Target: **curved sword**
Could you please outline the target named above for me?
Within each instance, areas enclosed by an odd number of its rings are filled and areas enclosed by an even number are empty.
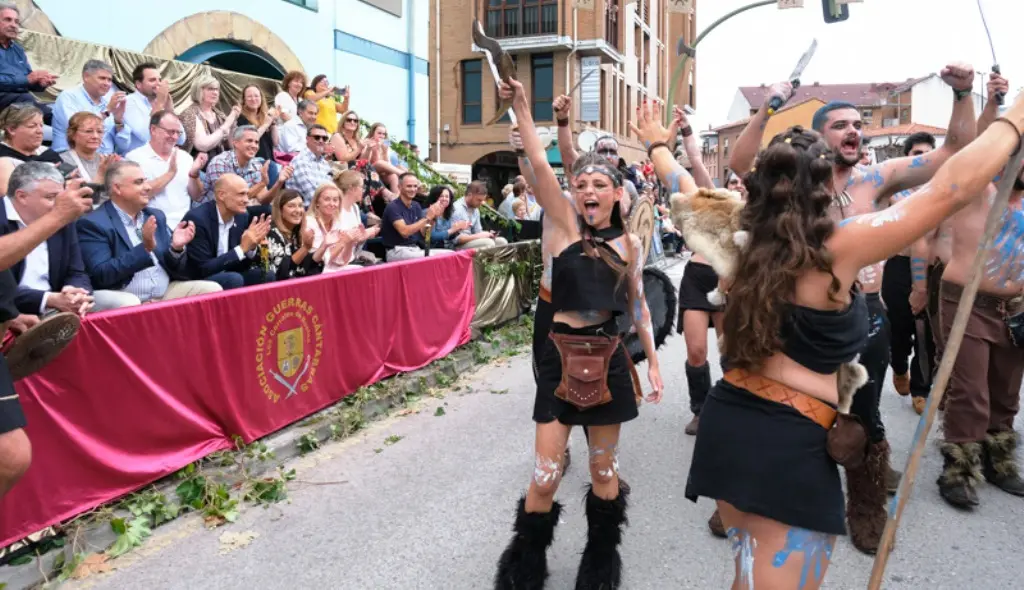
[[[500,87],[501,82],[513,79],[517,79],[515,63],[510,56],[495,39],[487,37],[479,20],[474,20],[472,27],[472,38],[475,45],[485,53],[496,85]],[[512,107],[512,99],[499,101],[494,117],[485,125],[490,126],[497,122],[507,112],[514,126],[517,122]]]

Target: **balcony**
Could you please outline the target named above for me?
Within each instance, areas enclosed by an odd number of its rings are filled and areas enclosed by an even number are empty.
[[[557,0],[488,0],[486,19],[486,30],[488,36],[495,38],[547,35],[557,35],[559,21]]]

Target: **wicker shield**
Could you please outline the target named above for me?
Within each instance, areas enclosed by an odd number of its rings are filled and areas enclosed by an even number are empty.
[[[18,380],[43,368],[59,355],[72,340],[77,333],[80,326],[80,318],[74,313],[64,312],[47,317],[38,324],[17,337],[5,355],[12,378]]]
[[[647,261],[655,236],[655,224],[654,207],[652,201],[648,198],[642,197],[633,204],[628,224],[630,233],[637,235],[640,239],[643,246],[642,258],[639,260]]]

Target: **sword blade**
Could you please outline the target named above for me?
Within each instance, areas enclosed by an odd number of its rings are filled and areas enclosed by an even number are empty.
[[[574,92],[579,88],[584,81],[590,77],[593,73],[597,71],[597,68],[591,70],[580,79],[572,88],[567,94],[570,98]]]
[[[988,40],[993,59],[994,64],[998,63],[995,52],[993,39],[990,32],[989,26],[988,26],[981,0],[977,0],[977,3],[979,11]]]

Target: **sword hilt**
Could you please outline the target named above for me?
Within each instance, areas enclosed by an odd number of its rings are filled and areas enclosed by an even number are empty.
[[[772,116],[778,112],[785,103],[786,101],[780,97],[773,97],[769,104],[768,115]],[[799,79],[791,80],[792,88],[794,91],[799,88],[801,83]]]
[[[1004,105],[1005,99],[1005,93],[1001,92],[996,92],[995,97],[997,104],[1001,106]],[[996,74],[1001,74],[1001,70],[999,64],[992,65],[992,72]]]

